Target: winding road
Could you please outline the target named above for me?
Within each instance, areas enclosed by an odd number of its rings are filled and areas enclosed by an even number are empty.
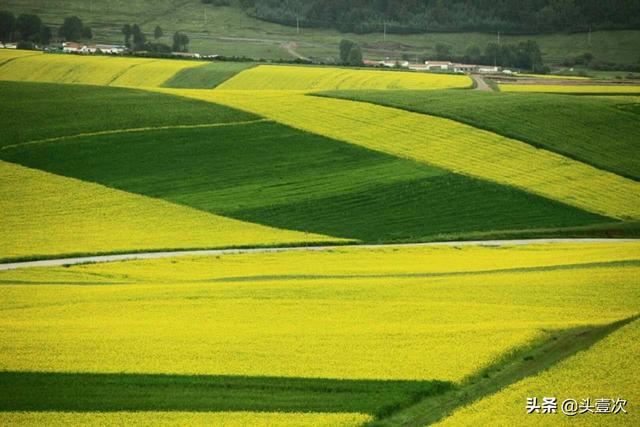
[[[534,244],[578,243],[603,244],[633,242],[640,242],[640,239],[601,239],[597,238],[569,239],[556,239],[551,238],[547,239],[490,240],[480,241],[460,241],[400,244],[317,246],[272,247],[237,249],[187,250],[177,251],[147,252],[65,258],[49,259],[33,261],[17,262],[0,264],[0,271],[17,269],[21,268],[67,266],[88,263],[98,263],[134,260],[156,259],[185,256],[237,254],[286,252],[293,251],[316,251],[333,250],[341,248],[373,249],[380,248],[426,247],[433,246],[518,246]]]

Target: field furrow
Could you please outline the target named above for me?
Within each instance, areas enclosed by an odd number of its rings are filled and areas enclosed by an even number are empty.
[[[357,102],[323,98],[279,91],[214,91],[158,89],[167,93],[219,103],[255,113],[290,126],[375,150],[441,167],[459,173],[515,187],[592,212],[618,219],[640,219],[640,183],[593,167],[549,151],[537,149],[525,143],[450,120],[386,107]]]

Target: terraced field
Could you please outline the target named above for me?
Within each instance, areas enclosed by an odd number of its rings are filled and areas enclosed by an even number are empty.
[[[344,99],[368,102],[451,119],[522,141],[537,147],[544,148],[589,164],[636,180],[640,179],[640,158],[635,142],[640,139],[640,123],[630,110],[637,104],[627,97],[579,97],[549,94],[499,93],[472,91],[457,92],[455,97],[448,91],[427,92],[421,91],[332,91],[322,95]]]

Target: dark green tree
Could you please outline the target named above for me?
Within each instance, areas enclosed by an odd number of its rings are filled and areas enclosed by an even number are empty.
[[[362,66],[363,64],[363,57],[361,49],[359,45],[355,44],[354,44],[350,50],[349,52],[348,59],[348,64],[352,66]]]
[[[22,14],[17,17],[16,23],[16,31],[18,35],[18,39],[22,41],[39,41],[39,37],[42,24],[41,19],[37,15],[27,14]]]
[[[187,52],[188,48],[187,47],[189,43],[189,37],[185,34],[181,32],[176,32],[173,37],[173,50],[177,52]]]
[[[85,26],[82,31],[82,37],[86,39],[92,39],[93,37],[93,33],[91,28],[87,26]]]
[[[131,48],[131,41],[132,29],[130,24],[125,24],[124,26],[123,24],[122,32],[124,36],[124,43],[127,48]]]
[[[48,27],[43,25],[41,28],[40,35],[40,39],[41,43],[47,45],[51,42],[52,34],[51,29]]]
[[[142,31],[138,24],[133,24],[131,28],[133,44],[133,50],[140,50],[144,49],[144,45],[146,42],[146,35]]]
[[[344,64],[347,64],[349,60],[349,55],[351,50],[355,43],[351,41],[346,39],[342,39],[340,43],[339,49],[340,51],[340,62]]]
[[[84,26],[81,19],[76,16],[66,17],[63,23],[59,30],[59,35],[67,41],[77,41],[83,38],[83,34]]]
[[[16,20],[14,14],[8,11],[0,11],[0,41],[5,42],[12,41],[14,30],[15,32]]]
[[[163,32],[162,28],[160,26],[156,26],[155,30],[154,31],[154,38],[157,40],[162,37],[164,33]]]

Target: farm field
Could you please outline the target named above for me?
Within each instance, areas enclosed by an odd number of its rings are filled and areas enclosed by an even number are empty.
[[[174,60],[163,60],[140,58],[132,58],[96,56],[89,56],[37,53],[30,55],[16,55],[14,51],[2,49],[0,53],[0,61],[5,61],[0,64],[0,80],[12,80],[57,83],[73,83],[120,86],[159,86],[183,69],[201,66],[204,62]]]
[[[212,89],[234,76],[240,72],[255,66],[253,63],[215,62],[210,64],[187,68],[181,70],[163,84],[164,87],[181,88]]]
[[[254,68],[242,72],[217,87],[222,90],[296,90],[307,91],[349,89],[387,89],[430,89],[467,88],[471,86],[472,80],[467,76],[444,74],[420,73],[398,71],[394,72],[375,70],[357,70],[345,68],[290,66],[280,66],[260,65]]]
[[[640,216],[638,200],[640,196],[640,185],[636,182],[548,151],[539,150],[527,144],[451,120],[366,103],[292,94],[285,91],[202,91],[182,89],[169,92],[177,95],[219,103],[255,113],[293,127],[378,151],[439,167],[455,172],[518,188],[592,212],[615,218],[633,220]]]
[[[640,94],[640,85],[588,85],[584,84],[576,85],[547,85],[499,84],[500,91],[505,92],[539,92],[558,93],[581,94]]]
[[[535,396],[537,391],[542,390],[554,396],[561,402],[567,399],[590,399],[593,406],[599,398],[617,399],[621,389],[625,390],[625,398],[629,403],[628,412],[620,423],[624,425],[633,425],[638,423],[638,403],[640,390],[635,375],[637,367],[634,361],[638,354],[637,342],[640,337],[640,321],[635,320],[596,344],[589,351],[578,354],[543,373],[515,384],[501,392],[467,407],[460,409],[456,414],[436,425],[447,426],[472,425],[477,422],[495,424],[499,423],[537,425],[548,425],[549,420],[528,416],[521,411],[522,403],[528,397]],[[602,420],[587,413],[572,418],[564,417],[554,417],[554,425],[574,425],[579,418],[580,425],[602,425]],[[496,411],[496,408],[507,408],[507,410]]]
[[[340,241],[336,238],[276,229],[243,222],[168,203],[157,199],[139,196],[93,184],[51,174],[0,161],[0,204],[3,214],[0,223],[0,259],[38,258],[66,255],[166,249],[290,244],[317,241]]]
[[[88,87],[79,107],[86,111],[94,111],[106,99],[117,99],[110,118],[99,123],[119,123],[118,104],[125,108],[133,102],[149,103],[148,124],[158,124],[135,132],[119,131],[86,132],[50,140],[24,141],[20,133],[0,151],[0,158],[29,167],[179,204],[203,211],[276,227],[371,242],[433,240],[445,234],[484,233],[583,226],[610,226],[612,219],[592,214],[521,191],[451,173],[444,170],[310,134],[271,122],[256,122],[257,117],[225,107],[163,95],[118,89]],[[45,101],[64,91],[67,86],[26,83],[0,83],[18,100],[18,108],[8,107],[3,116],[18,123],[28,110],[47,119],[30,126],[29,130],[36,138],[52,132],[51,126],[60,124],[57,113],[68,109]],[[190,114],[193,121],[206,120],[215,122],[213,126],[166,128],[162,119],[171,109],[173,98],[176,102],[176,112],[169,115]],[[243,150],[238,150],[238,141],[242,141]]]
[[[512,247],[427,247],[372,249],[344,248],[331,250],[229,255],[15,270],[0,273],[3,303],[0,334],[5,349],[0,356],[3,386],[19,392],[0,394],[1,417],[28,417],[34,414],[15,415],[15,411],[107,411],[121,408],[160,411],[172,410],[195,411],[206,401],[208,410],[368,414],[384,418],[420,399],[463,387],[465,380],[490,365],[506,363],[512,351],[524,351],[570,329],[606,325],[638,314],[637,280],[640,250],[637,243],[605,244],[559,244]],[[173,399],[152,400],[168,380],[175,391]],[[36,383],[43,398],[35,405],[29,398]],[[210,384],[208,391],[192,399],[200,384]],[[274,390],[262,398],[255,399],[260,390]],[[84,387],[99,394],[79,392]],[[551,289],[555,298],[546,297]],[[86,397],[70,399],[74,394]]]
[[[13,126],[0,126],[0,145],[4,146],[87,134],[91,135],[128,130],[148,130],[160,128],[175,128],[204,125],[250,122],[262,119],[252,114],[247,113],[210,103],[183,99],[156,94],[151,92],[129,89],[80,85],[65,85],[46,83],[0,81],[0,90],[4,98],[0,106],[0,114],[4,117],[10,117]],[[99,107],[109,105],[108,109]],[[136,113],[132,114],[134,108]]]
[[[427,92],[421,91],[332,91],[321,95],[344,99],[368,102],[451,119],[484,129],[571,157],[599,168],[638,180],[640,176],[640,156],[634,142],[640,139],[640,122],[630,115],[638,102],[626,97],[577,97],[565,95],[518,93],[496,93],[476,91],[464,91],[453,96],[447,91]]]
[[[528,424],[522,416],[529,393],[579,398],[619,397],[630,400],[626,411],[637,411],[636,359],[640,290],[640,191],[638,157],[637,95],[590,95],[473,92],[468,77],[358,69],[152,60],[44,54],[30,57],[0,53],[0,181],[0,425],[161,425],[354,426]],[[247,248],[199,256],[178,254],[156,259],[99,262],[68,257],[196,249]],[[41,267],[7,262],[42,259]],[[633,426],[637,414],[614,419]],[[550,419],[541,416],[530,421],[542,425]],[[576,238],[624,237],[628,240]],[[547,240],[512,240],[546,236]]]

